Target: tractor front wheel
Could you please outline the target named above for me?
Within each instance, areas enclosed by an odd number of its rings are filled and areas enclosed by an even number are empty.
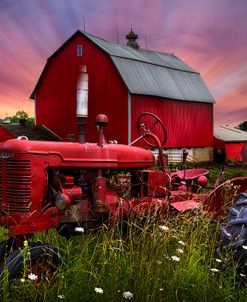
[[[226,258],[229,253],[231,253],[237,268],[237,272],[247,276],[247,193],[241,193],[234,204],[228,209],[228,217],[227,221],[221,228],[222,239],[219,247],[217,250],[218,255],[222,257],[222,258]]]
[[[50,282],[54,278],[56,271],[57,267],[61,262],[60,254],[56,248],[44,242],[39,241],[31,243],[27,246],[16,250],[9,255],[1,266],[0,270],[0,274],[8,273],[8,277],[10,281],[17,279],[22,277],[32,279],[37,285],[42,281],[48,280]]]

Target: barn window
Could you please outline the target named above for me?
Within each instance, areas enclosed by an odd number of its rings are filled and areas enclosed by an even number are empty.
[[[82,45],[78,45],[77,48],[77,56],[82,56]]]

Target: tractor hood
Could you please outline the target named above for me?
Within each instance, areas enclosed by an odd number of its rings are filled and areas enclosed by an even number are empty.
[[[48,166],[66,166],[101,168],[133,168],[150,167],[155,164],[155,158],[152,152],[139,147],[117,144],[105,144],[101,147],[94,143],[87,143],[83,144],[67,142],[30,141],[23,139],[12,139],[0,144],[0,158],[14,158],[17,156],[19,159],[22,154],[26,156],[28,154],[44,156],[48,156]]]

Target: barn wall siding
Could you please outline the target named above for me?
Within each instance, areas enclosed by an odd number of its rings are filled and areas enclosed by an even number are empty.
[[[227,160],[236,161],[243,161],[243,159],[241,153],[245,143],[244,142],[241,142],[237,143],[225,143],[225,148]]]
[[[67,45],[63,50],[52,57],[40,85],[36,90],[36,113],[37,125],[45,124],[49,128],[61,137],[65,139],[68,133],[74,134],[76,138],[78,134],[76,116],[76,86],[80,65],[86,65],[89,76],[89,93],[88,97],[89,101],[89,116],[87,126],[86,141],[95,141],[97,138],[97,130],[95,124],[95,118],[100,112],[108,115],[109,121],[109,125],[106,129],[106,137],[110,139],[115,139],[123,143],[127,143],[127,124],[128,114],[127,110],[128,92],[119,75],[108,56],[84,37],[78,36]],[[77,45],[83,45],[82,56],[77,57]]]
[[[137,131],[135,126],[135,122],[140,114],[144,112],[150,112],[156,114],[163,122],[166,127],[168,138],[165,147],[167,148],[196,147],[213,146],[213,104],[198,103],[164,99],[145,96],[138,96],[136,95],[131,97],[131,116],[132,124],[131,139],[133,140],[138,136]]]

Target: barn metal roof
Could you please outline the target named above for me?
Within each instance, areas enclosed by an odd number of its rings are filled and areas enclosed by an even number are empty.
[[[226,125],[224,126],[216,126],[214,129],[214,137],[221,140],[225,142],[236,142],[247,141],[247,132],[245,131],[243,131],[237,128]]]
[[[111,56],[112,60],[129,90],[133,94],[147,95],[190,101],[195,101],[200,102],[213,103],[214,99],[206,86],[199,73],[195,71],[173,54],[142,49],[135,49],[126,45],[117,44],[94,36],[87,33],[82,33],[98,46]]]

